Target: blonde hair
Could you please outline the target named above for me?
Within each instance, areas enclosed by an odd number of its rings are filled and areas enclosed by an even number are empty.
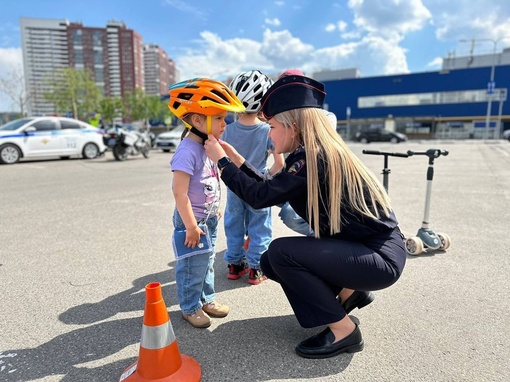
[[[316,237],[320,237],[319,222],[319,203],[324,203],[330,222],[330,235],[340,232],[342,219],[341,212],[342,202],[346,200],[354,210],[365,216],[375,219],[380,218],[380,209],[387,217],[391,210],[389,197],[383,186],[375,176],[348,147],[340,136],[331,129],[330,123],[322,109],[314,108],[302,108],[286,111],[278,114],[273,118],[284,124],[286,128],[296,128],[298,142],[303,145],[305,149],[307,170],[307,186],[308,200],[307,213]],[[320,184],[327,181],[329,200],[321,201]],[[319,179],[319,162],[326,163],[328,172],[325,179]],[[345,189],[348,195],[342,194]]]

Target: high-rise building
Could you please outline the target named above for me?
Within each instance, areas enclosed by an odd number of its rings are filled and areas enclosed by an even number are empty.
[[[124,23],[113,21],[109,21],[106,26],[109,55],[108,69],[111,87],[109,96],[122,96],[127,93],[133,93],[137,87],[144,90],[144,77],[143,60],[142,37],[136,32],[126,28]]]
[[[45,99],[44,94],[51,91],[50,79],[55,70],[69,67],[87,72],[105,96],[123,97],[127,93],[132,93],[138,88],[146,91],[145,82],[150,89],[151,94],[164,94],[167,90],[171,73],[175,73],[176,68],[171,68],[167,54],[160,47],[157,61],[162,70],[144,74],[144,55],[142,37],[135,31],[127,28],[123,22],[109,21],[105,28],[87,27],[79,23],[72,23],[64,19],[56,20],[44,19],[22,18],[21,23],[22,46],[26,87],[29,100],[27,110],[30,115],[55,113],[53,105]],[[163,91],[159,93],[151,87],[159,81],[162,85]]]
[[[175,61],[174,61],[171,59],[169,59],[170,70],[169,81],[169,85],[174,84],[180,81],[180,72],[177,67]]]
[[[21,18],[21,36],[26,92],[28,98],[27,111],[28,115],[45,114],[53,113],[54,109],[53,104],[45,99],[45,94],[53,89],[50,84],[52,74],[57,70],[62,68],[69,67],[69,63],[67,39],[67,29],[69,22],[63,19],[39,19]]]
[[[170,83],[170,64],[168,56],[162,48],[154,44],[143,44],[144,69],[145,91],[146,95],[160,96],[167,93]]]
[[[107,34],[105,28],[97,28],[85,27],[80,23],[70,23],[67,29],[68,46],[69,56],[69,66],[79,70],[85,70],[95,82],[103,95],[107,95],[111,94],[110,87],[110,80],[108,74],[109,52],[107,44]]]

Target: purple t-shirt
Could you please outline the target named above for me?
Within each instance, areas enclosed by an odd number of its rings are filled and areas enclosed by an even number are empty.
[[[221,193],[219,178],[219,172],[216,164],[208,158],[202,144],[185,137],[176,150],[170,163],[172,171],[181,171],[190,175],[190,180],[188,192],[188,196],[192,206],[195,218],[200,219],[215,216],[218,211],[220,203]]]

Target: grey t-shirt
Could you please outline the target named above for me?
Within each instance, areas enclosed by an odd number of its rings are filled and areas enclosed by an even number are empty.
[[[264,171],[267,166],[268,150],[273,148],[273,142],[268,136],[270,128],[268,124],[263,122],[253,125],[247,126],[235,121],[227,126],[225,131],[222,136],[221,139],[230,144],[253,166],[260,171]]]

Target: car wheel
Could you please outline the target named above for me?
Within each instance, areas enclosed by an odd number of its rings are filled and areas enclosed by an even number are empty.
[[[394,137],[392,137],[390,141],[392,143],[398,143],[400,142],[398,138]]]
[[[94,143],[90,143],[90,142],[86,144],[85,145],[83,148],[82,154],[85,159],[92,159],[96,158],[99,154],[99,150],[98,146]]]
[[[19,148],[16,146],[12,144],[6,144],[2,146],[0,146],[0,163],[5,164],[12,164],[16,163],[20,160],[21,156],[21,152]]]
[[[362,143],[366,143],[364,144],[369,143],[368,139],[364,137],[360,139],[361,144]]]
[[[168,149],[163,149],[162,151],[166,153],[169,153],[171,151]]]

